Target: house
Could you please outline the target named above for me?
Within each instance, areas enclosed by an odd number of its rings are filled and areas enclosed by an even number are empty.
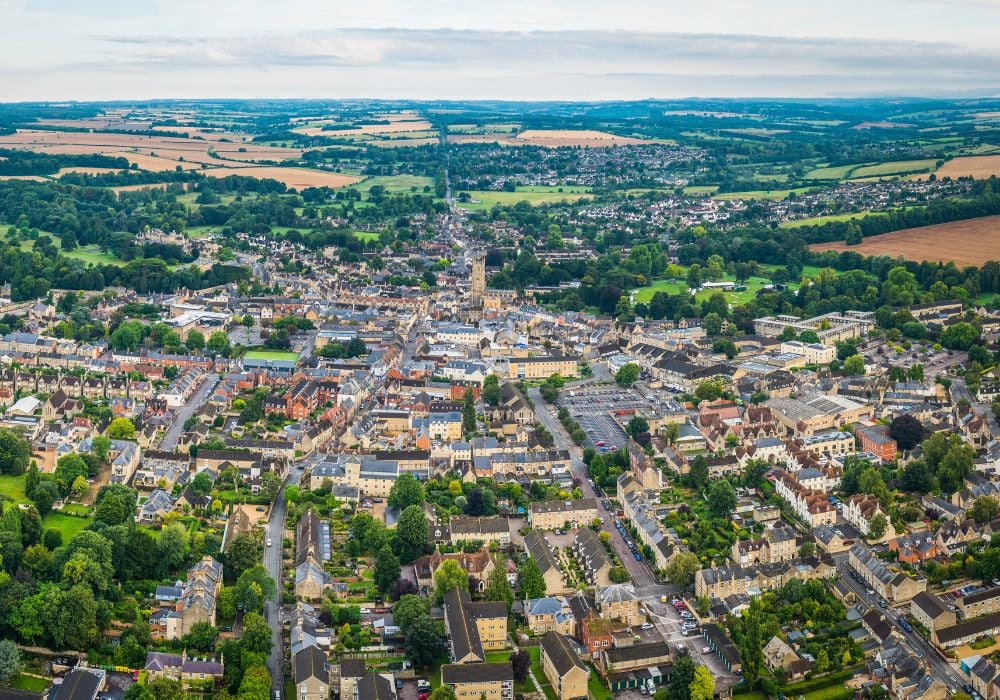
[[[482,601],[473,602],[468,592],[454,588],[445,596],[444,611],[445,628],[449,641],[450,658],[454,664],[484,663],[486,651],[504,648],[507,644],[507,606],[504,602]]]
[[[295,653],[292,664],[294,671],[294,681],[296,688],[296,696],[298,700],[327,700],[330,696],[330,680],[326,654],[316,646],[308,646]]]
[[[606,549],[596,533],[590,527],[581,527],[574,538],[574,548],[577,560],[582,564],[586,581],[590,584],[598,587],[611,585],[610,572],[613,566]]]
[[[575,700],[587,698],[589,673],[577,654],[564,635],[551,630],[542,637],[540,645],[540,658],[543,671],[556,695],[558,700]]]
[[[188,658],[186,651],[179,655],[159,652],[148,651],[144,669],[151,679],[159,677],[163,677],[178,681],[186,688],[200,685],[206,681],[214,681],[222,679],[224,672],[223,662],[205,658]]]
[[[845,519],[867,538],[871,532],[872,521],[880,516],[885,524],[883,535],[877,538],[870,538],[877,542],[883,542],[896,538],[896,531],[890,520],[889,515],[883,508],[879,499],[871,494],[854,494],[847,499],[842,512]]]
[[[183,593],[165,617],[165,638],[169,640],[178,639],[189,633],[194,625],[199,622],[207,622],[214,626],[216,617],[216,603],[218,594],[222,584],[222,565],[211,557],[206,555],[188,571],[187,578],[183,586]]]
[[[397,695],[395,686],[391,677],[384,674],[372,673],[364,676],[356,681],[354,700],[396,700]]]
[[[530,558],[534,559],[540,570],[546,586],[546,593],[562,592],[565,587],[565,583],[558,559],[553,552],[543,533],[537,530],[531,530],[524,538],[525,548]]]
[[[96,700],[97,696],[107,685],[106,673],[103,669],[89,668],[77,668],[64,677],[61,683],[53,686],[49,694],[50,700]]]
[[[495,542],[502,546],[510,546],[510,531],[507,519],[495,517],[474,517],[458,516],[450,518],[449,525],[451,544],[456,544],[463,542],[479,541],[487,544]]]
[[[992,586],[982,590],[971,593],[957,599],[957,607],[961,610],[963,619],[967,620],[985,615],[996,614],[1000,613],[1000,587]]]
[[[896,458],[897,446],[896,441],[889,437],[886,426],[860,426],[855,429],[855,435],[858,439],[862,451],[874,454],[884,461],[891,461]]]
[[[576,635],[576,622],[567,599],[562,596],[555,596],[532,599],[526,599],[523,606],[525,619],[529,630],[537,636],[553,631],[563,634]]]
[[[514,680],[512,664],[508,662],[496,663],[448,664],[441,666],[441,684],[450,687],[454,692],[457,700],[513,700],[514,695],[513,690]]]
[[[849,565],[860,575],[867,585],[888,601],[892,603],[900,603],[910,601],[919,593],[927,589],[927,582],[926,577],[911,577],[904,572],[891,569],[869,549],[861,544],[855,544],[849,552]]]
[[[612,620],[619,620],[629,627],[644,623],[646,619],[641,607],[641,602],[632,586],[624,584],[613,584],[597,590],[595,600],[598,613],[601,618]]]
[[[154,489],[146,500],[139,508],[139,513],[136,517],[136,521],[142,523],[157,523],[162,522],[164,516],[173,509],[175,502],[172,496],[162,489]]]
[[[355,693],[358,682],[367,675],[367,666],[363,659],[345,657],[341,659],[340,666],[339,697],[343,700],[349,700],[355,697]]]
[[[529,526],[536,529],[557,529],[565,527],[579,527],[587,525],[598,517],[598,506],[595,498],[580,499],[563,501],[551,501],[531,502],[528,517]]]
[[[932,631],[957,624],[957,617],[955,612],[947,608],[937,595],[923,590],[915,596],[911,602],[910,612],[914,619],[919,622],[928,630]]]
[[[983,636],[995,636],[1000,633],[1000,613],[992,613],[987,615],[964,621],[955,625],[937,630],[931,632],[931,641],[941,649],[948,649],[970,643]]]
[[[773,672],[780,668],[784,669],[786,678],[797,678],[804,675],[810,670],[811,664],[806,660],[799,657],[792,647],[778,636],[774,636],[764,647],[764,659],[766,667]]]

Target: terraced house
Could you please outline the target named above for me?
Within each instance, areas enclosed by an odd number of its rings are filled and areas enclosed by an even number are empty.
[[[218,594],[222,584],[222,565],[211,557],[206,555],[188,571],[181,596],[165,617],[165,639],[170,640],[179,639],[190,632],[193,626],[199,622],[206,622],[214,626],[216,617],[216,603]]]
[[[587,698],[589,673],[577,654],[564,635],[551,631],[544,635],[540,644],[540,658],[543,671],[559,700],[576,700]]]
[[[892,603],[897,603],[910,601],[919,593],[926,590],[927,582],[926,577],[912,577],[901,571],[893,571],[869,549],[862,544],[854,544],[849,553],[849,566],[859,574],[866,584],[882,597]]]

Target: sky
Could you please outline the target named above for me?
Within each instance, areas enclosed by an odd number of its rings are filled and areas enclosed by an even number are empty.
[[[1000,96],[1000,0],[541,0],[57,0],[0,0],[0,101],[135,100],[158,98],[319,98],[601,100],[699,97]]]

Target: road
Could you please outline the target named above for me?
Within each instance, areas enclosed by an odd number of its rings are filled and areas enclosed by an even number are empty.
[[[272,690],[284,691],[283,659],[284,655],[280,599],[283,590],[282,575],[282,546],[287,509],[283,487],[279,492],[272,506],[265,532],[265,545],[267,539],[271,539],[271,546],[265,546],[263,555],[264,565],[269,576],[275,580],[278,592],[277,599],[264,602],[264,615],[272,629],[273,648],[267,662],[267,667],[272,679]],[[298,485],[304,471],[297,468],[299,464],[293,464],[285,484]]]
[[[199,387],[187,402],[176,410],[174,419],[167,430],[158,448],[163,451],[173,451],[176,447],[178,441],[184,430],[184,423],[203,406],[219,381],[219,375],[214,373],[206,373]]]
[[[901,634],[908,645],[922,656],[921,663],[928,667],[932,674],[951,688],[958,689],[967,681],[948,663],[940,657],[936,651],[915,628],[912,632],[907,632],[898,626],[898,619],[904,615],[892,608],[878,608],[879,595],[869,595],[865,585],[856,581],[851,577],[847,553],[840,553],[833,557],[840,573],[840,577],[854,592],[860,601],[869,607],[879,610],[888,618],[897,633]]]
[[[529,388],[528,394],[535,406],[535,413],[539,420],[553,436],[554,444],[557,449],[568,451],[571,457],[571,467],[573,475],[585,497],[595,498],[600,502],[601,498],[595,492],[588,478],[586,466],[583,461],[581,449],[572,442],[554,413],[551,406],[544,401],[537,387]],[[669,587],[659,585],[644,562],[637,561],[614,526],[612,514],[604,510],[602,530],[609,533],[613,548],[632,578],[640,595],[654,595],[657,590],[670,591]]]
[[[950,390],[952,401],[956,402],[963,399],[969,402],[980,414],[985,416],[990,426],[991,431],[994,438],[1000,438],[1000,422],[998,422],[997,417],[993,412],[991,404],[979,403],[969,389],[963,377],[954,376],[952,379]]]

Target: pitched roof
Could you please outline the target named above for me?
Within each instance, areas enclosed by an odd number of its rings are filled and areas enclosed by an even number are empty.
[[[511,662],[500,662],[498,663],[456,664],[442,665],[441,670],[441,679],[443,684],[513,681],[513,671]]]
[[[579,657],[573,650],[564,636],[553,631],[551,631],[544,635],[541,641],[542,652],[549,658],[559,676],[563,677],[575,667],[587,672]]]
[[[308,646],[296,653],[294,659],[295,684],[299,684],[311,678],[316,678],[325,684],[329,684],[329,675],[326,654],[315,646]]]

